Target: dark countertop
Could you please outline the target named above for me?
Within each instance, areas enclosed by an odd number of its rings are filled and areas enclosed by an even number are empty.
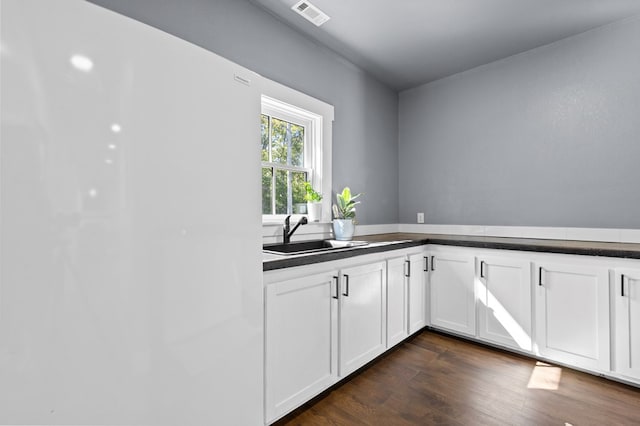
[[[367,254],[431,244],[467,247],[566,254],[610,257],[621,258],[640,259],[640,244],[604,242],[541,239],[474,236],[433,234],[399,233],[389,233],[376,235],[358,236],[357,240],[371,242],[366,246],[358,247],[333,251],[291,256],[265,255],[263,262],[263,271],[273,270],[337,260]]]

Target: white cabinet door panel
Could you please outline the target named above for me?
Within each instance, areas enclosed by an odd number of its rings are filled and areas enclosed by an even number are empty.
[[[406,258],[402,256],[387,261],[387,348],[390,348],[404,339],[408,336],[408,299],[407,282],[405,278],[406,262]]]
[[[338,271],[332,271],[268,285],[266,289],[267,306],[266,311],[266,415],[267,421],[274,420],[322,391],[334,383],[337,378],[337,298]]]
[[[409,334],[413,334],[423,328],[426,324],[426,310],[427,296],[425,262],[425,254],[420,253],[409,256],[408,272],[409,290]]]
[[[476,327],[475,320],[474,271],[474,262],[472,256],[451,253],[444,251],[433,252],[431,257],[429,277],[431,299],[430,303],[431,325],[449,330],[474,336]]]
[[[608,272],[606,268],[589,266],[585,261],[585,265],[543,263],[538,263],[537,274],[536,317],[538,349],[541,355],[580,367],[604,371],[609,370],[609,301]]]
[[[372,264],[343,269],[342,273],[340,302],[341,306],[340,315],[340,376],[345,376],[385,351],[386,345],[386,266],[385,262],[377,262]]]
[[[478,274],[479,278],[476,282],[476,293],[478,298],[479,328],[479,337],[497,344],[521,350],[532,351],[531,302],[531,264],[528,260],[497,257],[488,257],[484,256],[479,258]]]
[[[615,304],[614,326],[615,332],[615,371],[640,381],[640,269],[617,269],[615,276],[614,296]]]

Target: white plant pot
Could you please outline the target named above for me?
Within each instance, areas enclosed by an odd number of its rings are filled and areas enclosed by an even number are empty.
[[[336,240],[344,241],[348,241],[352,239],[354,234],[355,229],[355,225],[352,219],[334,219],[333,224],[334,236]]]
[[[311,222],[319,222],[321,218],[322,212],[322,204],[319,202],[308,202],[307,205],[307,210],[308,220]]]

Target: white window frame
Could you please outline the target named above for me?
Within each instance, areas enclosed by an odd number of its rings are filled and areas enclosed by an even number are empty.
[[[322,155],[321,151],[322,143],[322,116],[313,113],[294,106],[263,95],[262,100],[262,113],[271,117],[302,126],[304,127],[304,166],[289,166],[284,164],[262,161],[262,167],[272,167],[275,169],[303,172],[307,172],[307,179],[318,192],[321,192],[318,188],[322,188],[322,174],[315,171],[322,169]],[[269,215],[263,215],[263,221],[275,221],[285,218],[286,214]],[[272,177],[275,186],[275,172]],[[273,198],[271,203],[275,204],[275,198]]]
[[[332,128],[334,113],[334,107],[307,95],[271,81],[264,83],[262,98],[262,113],[297,124],[305,126],[305,164],[304,169],[311,169],[308,178],[315,190],[322,194],[322,214],[321,223],[329,223],[331,219],[331,162]],[[287,214],[278,214],[276,215],[262,215],[263,225],[282,224]],[[297,221],[303,215],[295,214],[291,217]],[[278,167],[287,169],[281,164],[274,164]]]

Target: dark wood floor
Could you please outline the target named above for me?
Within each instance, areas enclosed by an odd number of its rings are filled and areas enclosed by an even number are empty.
[[[413,338],[401,344],[348,379],[279,421],[277,425],[501,425],[640,425],[640,389],[572,370],[543,364],[531,359],[429,331],[423,331]]]

